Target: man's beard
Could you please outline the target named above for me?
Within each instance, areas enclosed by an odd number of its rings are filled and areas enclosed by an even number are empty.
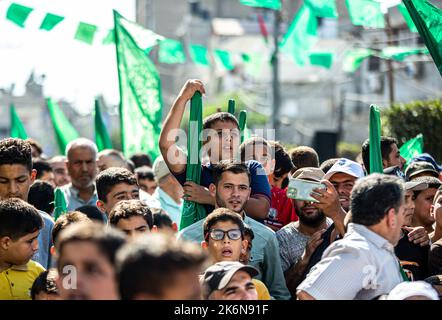
[[[302,213],[302,209],[298,209],[298,215],[300,223],[310,227],[315,228],[319,226],[324,222],[326,218],[324,214],[321,210],[318,210],[316,214],[312,216],[311,215],[309,216],[305,215]]]
[[[218,207],[223,208],[228,208],[228,206],[226,202],[220,198],[218,194],[215,195],[216,201],[216,203]],[[244,209],[246,202],[244,202],[244,203],[241,207],[239,211],[237,210],[233,210],[236,212],[240,214],[244,211]]]

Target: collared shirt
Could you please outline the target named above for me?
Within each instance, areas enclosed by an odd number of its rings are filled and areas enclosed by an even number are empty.
[[[50,250],[53,244],[52,239],[52,231],[54,224],[52,217],[44,211],[38,210],[39,213],[43,220],[44,224],[43,228],[40,231],[39,235],[37,239],[39,244],[39,247],[37,251],[34,255],[32,259],[37,262],[45,268],[49,268],[51,265],[51,255]]]
[[[87,205],[91,205],[96,206],[96,202],[98,199],[97,193],[95,185],[94,186],[94,192],[90,199],[87,201],[85,201],[79,197],[79,190],[72,185],[72,183],[67,184],[67,185],[60,187],[61,191],[64,193],[68,211],[73,211],[82,206]]]
[[[182,208],[183,204],[181,201],[181,204],[177,204],[174,199],[170,196],[163,190],[159,187],[158,187],[152,196],[157,200],[159,201],[162,209],[166,211],[166,212],[175,223],[180,224]]]
[[[31,300],[30,292],[33,284],[35,280],[45,269],[38,263],[34,261],[30,260],[27,264],[19,266],[13,266],[1,272],[0,273],[0,300]]]
[[[267,287],[272,297],[278,300],[288,300],[291,296],[286,286],[285,280],[281,266],[279,251],[279,246],[275,234],[271,229],[251,218],[246,215],[244,222],[250,226],[254,233],[255,237],[253,243],[249,264],[255,267],[259,270],[259,275],[255,277],[263,282]],[[204,241],[203,230],[204,218],[180,231],[178,235],[178,239],[182,239],[198,243],[199,244]]]
[[[395,286],[403,281],[398,260],[395,254],[393,245],[386,239],[361,224],[349,223],[347,231],[343,239],[333,242],[324,253],[321,261],[313,267],[303,282],[298,286],[297,290],[302,290],[319,300],[349,300],[353,299],[364,300],[370,300],[390,292]]]

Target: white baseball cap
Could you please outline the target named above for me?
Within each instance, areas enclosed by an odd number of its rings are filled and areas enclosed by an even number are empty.
[[[354,161],[345,158],[341,158],[332,166],[326,174],[325,173],[324,179],[328,180],[336,173],[344,173],[354,177],[358,179],[364,177],[364,171],[361,165]]]
[[[412,282],[403,282],[397,285],[389,294],[387,300],[403,300],[415,296],[421,296],[425,297],[430,300],[439,300],[438,293],[430,284],[423,281],[416,281]]]

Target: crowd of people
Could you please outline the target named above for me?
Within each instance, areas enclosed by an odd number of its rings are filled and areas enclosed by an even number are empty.
[[[177,137],[188,102],[197,91],[206,92],[200,80],[189,80],[182,88],[163,123],[159,143],[161,155],[152,162],[147,154],[136,154],[127,159],[117,150],[98,151],[94,141],[79,137],[68,144],[65,154],[47,158],[37,141],[9,138],[0,140],[0,299],[32,300],[112,300],[121,299],[194,300],[399,299],[417,299],[438,300],[442,292],[442,169],[430,154],[422,154],[407,162],[400,155],[397,141],[390,137],[381,137],[383,173],[368,174],[370,166],[370,144],[368,140],[361,145],[361,154],[356,159],[334,158],[320,163],[317,151],[304,145],[288,151],[280,142],[253,137],[241,143],[238,121],[233,114],[219,111],[203,120],[203,129],[210,131],[203,143],[199,185],[187,179],[188,154],[177,144]],[[287,195],[288,183],[293,179],[323,184],[311,192],[312,200],[295,200]],[[187,200],[202,205],[207,216],[187,226],[181,224],[184,204]],[[59,216],[54,216],[55,193],[62,191],[68,209]]]

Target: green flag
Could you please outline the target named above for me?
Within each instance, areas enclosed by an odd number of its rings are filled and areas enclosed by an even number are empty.
[[[168,64],[185,63],[186,58],[183,47],[181,42],[176,40],[170,39],[166,39],[161,41],[159,45],[159,62]]]
[[[30,14],[34,9],[29,7],[23,6],[16,3],[12,3],[9,7],[6,14],[6,18],[17,25],[23,28],[24,28],[25,24],[25,22]]]
[[[197,184],[200,184],[201,170],[201,162],[200,153],[202,145],[200,137],[202,129],[202,100],[201,93],[197,91],[191,99],[187,147],[188,150],[186,172],[186,181],[192,181]],[[184,200],[180,224],[180,230],[206,217],[206,211],[203,205],[190,201]]]
[[[235,100],[233,99],[229,99],[228,104],[228,112],[233,115],[235,114]]]
[[[403,3],[400,3],[398,7],[399,10],[404,18],[405,21],[407,25],[411,32],[415,32],[417,33],[418,31],[406,7]]]
[[[246,140],[250,138],[250,133],[247,126],[247,111],[245,110],[241,110],[239,116],[239,121],[238,119],[239,124],[239,128],[241,133],[241,137],[240,141],[242,144],[244,140]]]
[[[205,47],[201,45],[195,44],[191,44],[189,48],[191,58],[195,64],[203,66],[209,66],[208,53],[208,49]]]
[[[49,31],[51,30],[58,24],[65,19],[64,18],[64,17],[49,13],[47,13],[45,17],[40,26],[40,29]]]
[[[321,66],[327,69],[330,69],[333,63],[334,54],[330,52],[315,52],[310,54],[310,63],[313,65]]]
[[[59,188],[57,188],[55,189],[54,198],[54,219],[55,221],[63,214],[67,212],[67,206],[64,194]]]
[[[101,114],[100,107],[100,103],[98,98],[96,98],[95,101],[95,112],[94,116],[95,128],[95,141],[99,152],[105,149],[111,149],[113,148],[111,140]]]
[[[387,48],[383,48],[380,55],[382,58],[391,59],[399,61],[404,61],[405,58],[411,55],[424,54],[428,54],[429,52],[427,48],[425,47],[421,48],[405,47],[385,47]]]
[[[231,56],[230,52],[223,50],[222,50],[216,49],[218,50],[214,50],[214,53],[215,59],[220,68],[224,69],[229,71],[234,69],[234,65],[233,65]]]
[[[27,134],[23,125],[13,105],[11,103],[10,108],[10,120],[11,122],[10,137],[15,138],[23,139],[24,140],[28,138]]]
[[[424,0],[402,0],[406,6],[408,11],[427,47],[441,75],[442,75],[442,11]]]
[[[317,19],[310,8],[304,4],[298,12],[283,39],[279,45],[281,51],[294,59],[294,60],[299,66],[303,66],[309,57],[310,50],[317,41]]]
[[[105,38],[103,38],[102,43],[104,45],[114,44],[115,43],[114,34],[114,30],[112,29],[111,28]]]
[[[372,28],[385,28],[385,21],[383,13],[382,14],[380,3],[370,0],[346,0],[348,10],[351,21],[354,25],[367,27]]]
[[[281,8],[281,1],[279,0],[240,0],[240,3],[247,6],[259,7],[272,9],[275,10],[280,10]]]
[[[93,42],[95,34],[97,30],[97,26],[89,24],[82,22],[80,22],[77,28],[76,33],[74,38],[80,41],[91,45]]]
[[[418,134],[415,138],[412,139],[407,141],[401,146],[400,151],[401,156],[406,160],[406,164],[408,165],[411,159],[416,156],[422,153],[423,153],[423,148],[424,144],[423,140],[423,136],[422,134]]]
[[[47,100],[47,104],[49,111],[49,113],[55,133],[56,140],[59,147],[60,153],[64,154],[67,144],[71,141],[79,137],[79,134],[66,117],[63,112],[58,105],[49,98]]]
[[[346,72],[355,72],[360,66],[365,59],[374,54],[373,50],[363,48],[359,48],[359,49],[350,50],[346,52],[343,61],[343,70]]]
[[[305,4],[311,8],[316,16],[326,18],[336,18],[338,17],[338,13],[335,0],[305,0]]]
[[[265,60],[265,56],[263,54],[259,53],[242,53],[241,56],[244,63],[246,73],[247,73],[253,77],[258,77],[260,74]]]
[[[143,40],[145,44],[149,44],[155,43],[157,39],[150,40],[145,38],[137,40],[133,37],[138,35],[133,34],[124,26],[128,25],[128,20],[122,17],[118,12],[114,10],[114,15],[116,50],[119,79],[120,101],[120,119],[122,148],[124,155],[128,157],[135,153],[141,152],[149,154],[153,162],[159,154],[159,149],[158,142],[161,129],[162,111],[161,86],[159,74],[156,69],[153,63],[145,53],[146,47],[141,47],[136,43],[141,44]]]
[[[369,136],[369,154],[370,168],[365,169],[369,169],[369,173],[383,173],[383,169],[380,138],[381,140],[381,131],[380,112],[378,106],[374,105],[370,105],[370,110]]]

